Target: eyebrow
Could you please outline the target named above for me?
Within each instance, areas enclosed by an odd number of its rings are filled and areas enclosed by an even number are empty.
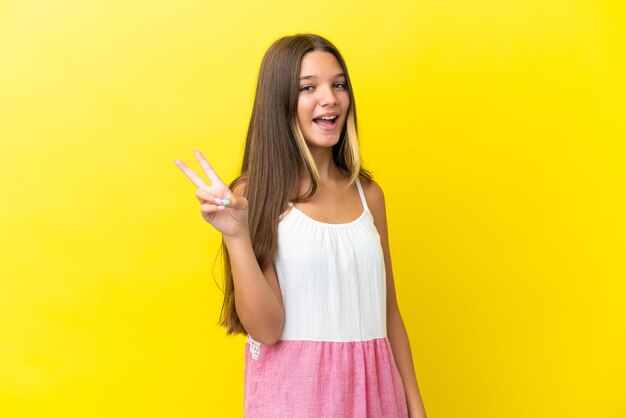
[[[310,79],[318,77],[314,75],[306,75],[308,76],[303,76],[299,78],[300,81]],[[344,78],[346,77],[344,73],[339,73],[335,75],[334,74],[333,78],[344,77]]]

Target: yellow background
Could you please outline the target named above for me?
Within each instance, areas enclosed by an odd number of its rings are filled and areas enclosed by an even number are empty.
[[[354,82],[364,160],[386,192],[398,298],[410,336],[419,384],[429,417],[497,418],[520,417],[626,417],[626,222],[626,10],[620,0],[461,0],[388,2],[336,1],[298,2],[71,0],[0,1],[0,417],[238,417],[242,410],[244,337],[226,338],[216,324],[221,302],[219,264],[214,262],[220,236],[200,219],[194,188],[173,163],[178,158],[194,165],[192,150],[201,149],[227,181],[237,174],[260,60],[270,43],[282,35],[311,31],[328,37],[344,53]]]

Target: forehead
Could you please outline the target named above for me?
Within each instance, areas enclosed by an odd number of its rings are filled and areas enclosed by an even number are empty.
[[[336,57],[332,53],[319,51],[313,51],[304,55],[301,62],[300,77],[308,77],[331,78],[343,73],[343,70]]]

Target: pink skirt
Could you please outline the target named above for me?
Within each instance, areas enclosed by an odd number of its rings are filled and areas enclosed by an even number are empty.
[[[408,417],[407,407],[403,385],[396,366],[387,337],[365,341],[338,342],[282,340],[272,346],[261,345],[250,339],[246,345],[244,381],[244,417],[249,418],[320,418],[324,417],[359,418],[382,417],[387,418]]]

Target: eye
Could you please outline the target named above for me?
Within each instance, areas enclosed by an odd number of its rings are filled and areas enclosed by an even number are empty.
[[[300,86],[300,91],[311,91],[315,88],[314,87],[310,85]]]
[[[347,84],[343,82],[338,82],[334,84],[334,87],[338,89],[343,90],[347,89]]]

